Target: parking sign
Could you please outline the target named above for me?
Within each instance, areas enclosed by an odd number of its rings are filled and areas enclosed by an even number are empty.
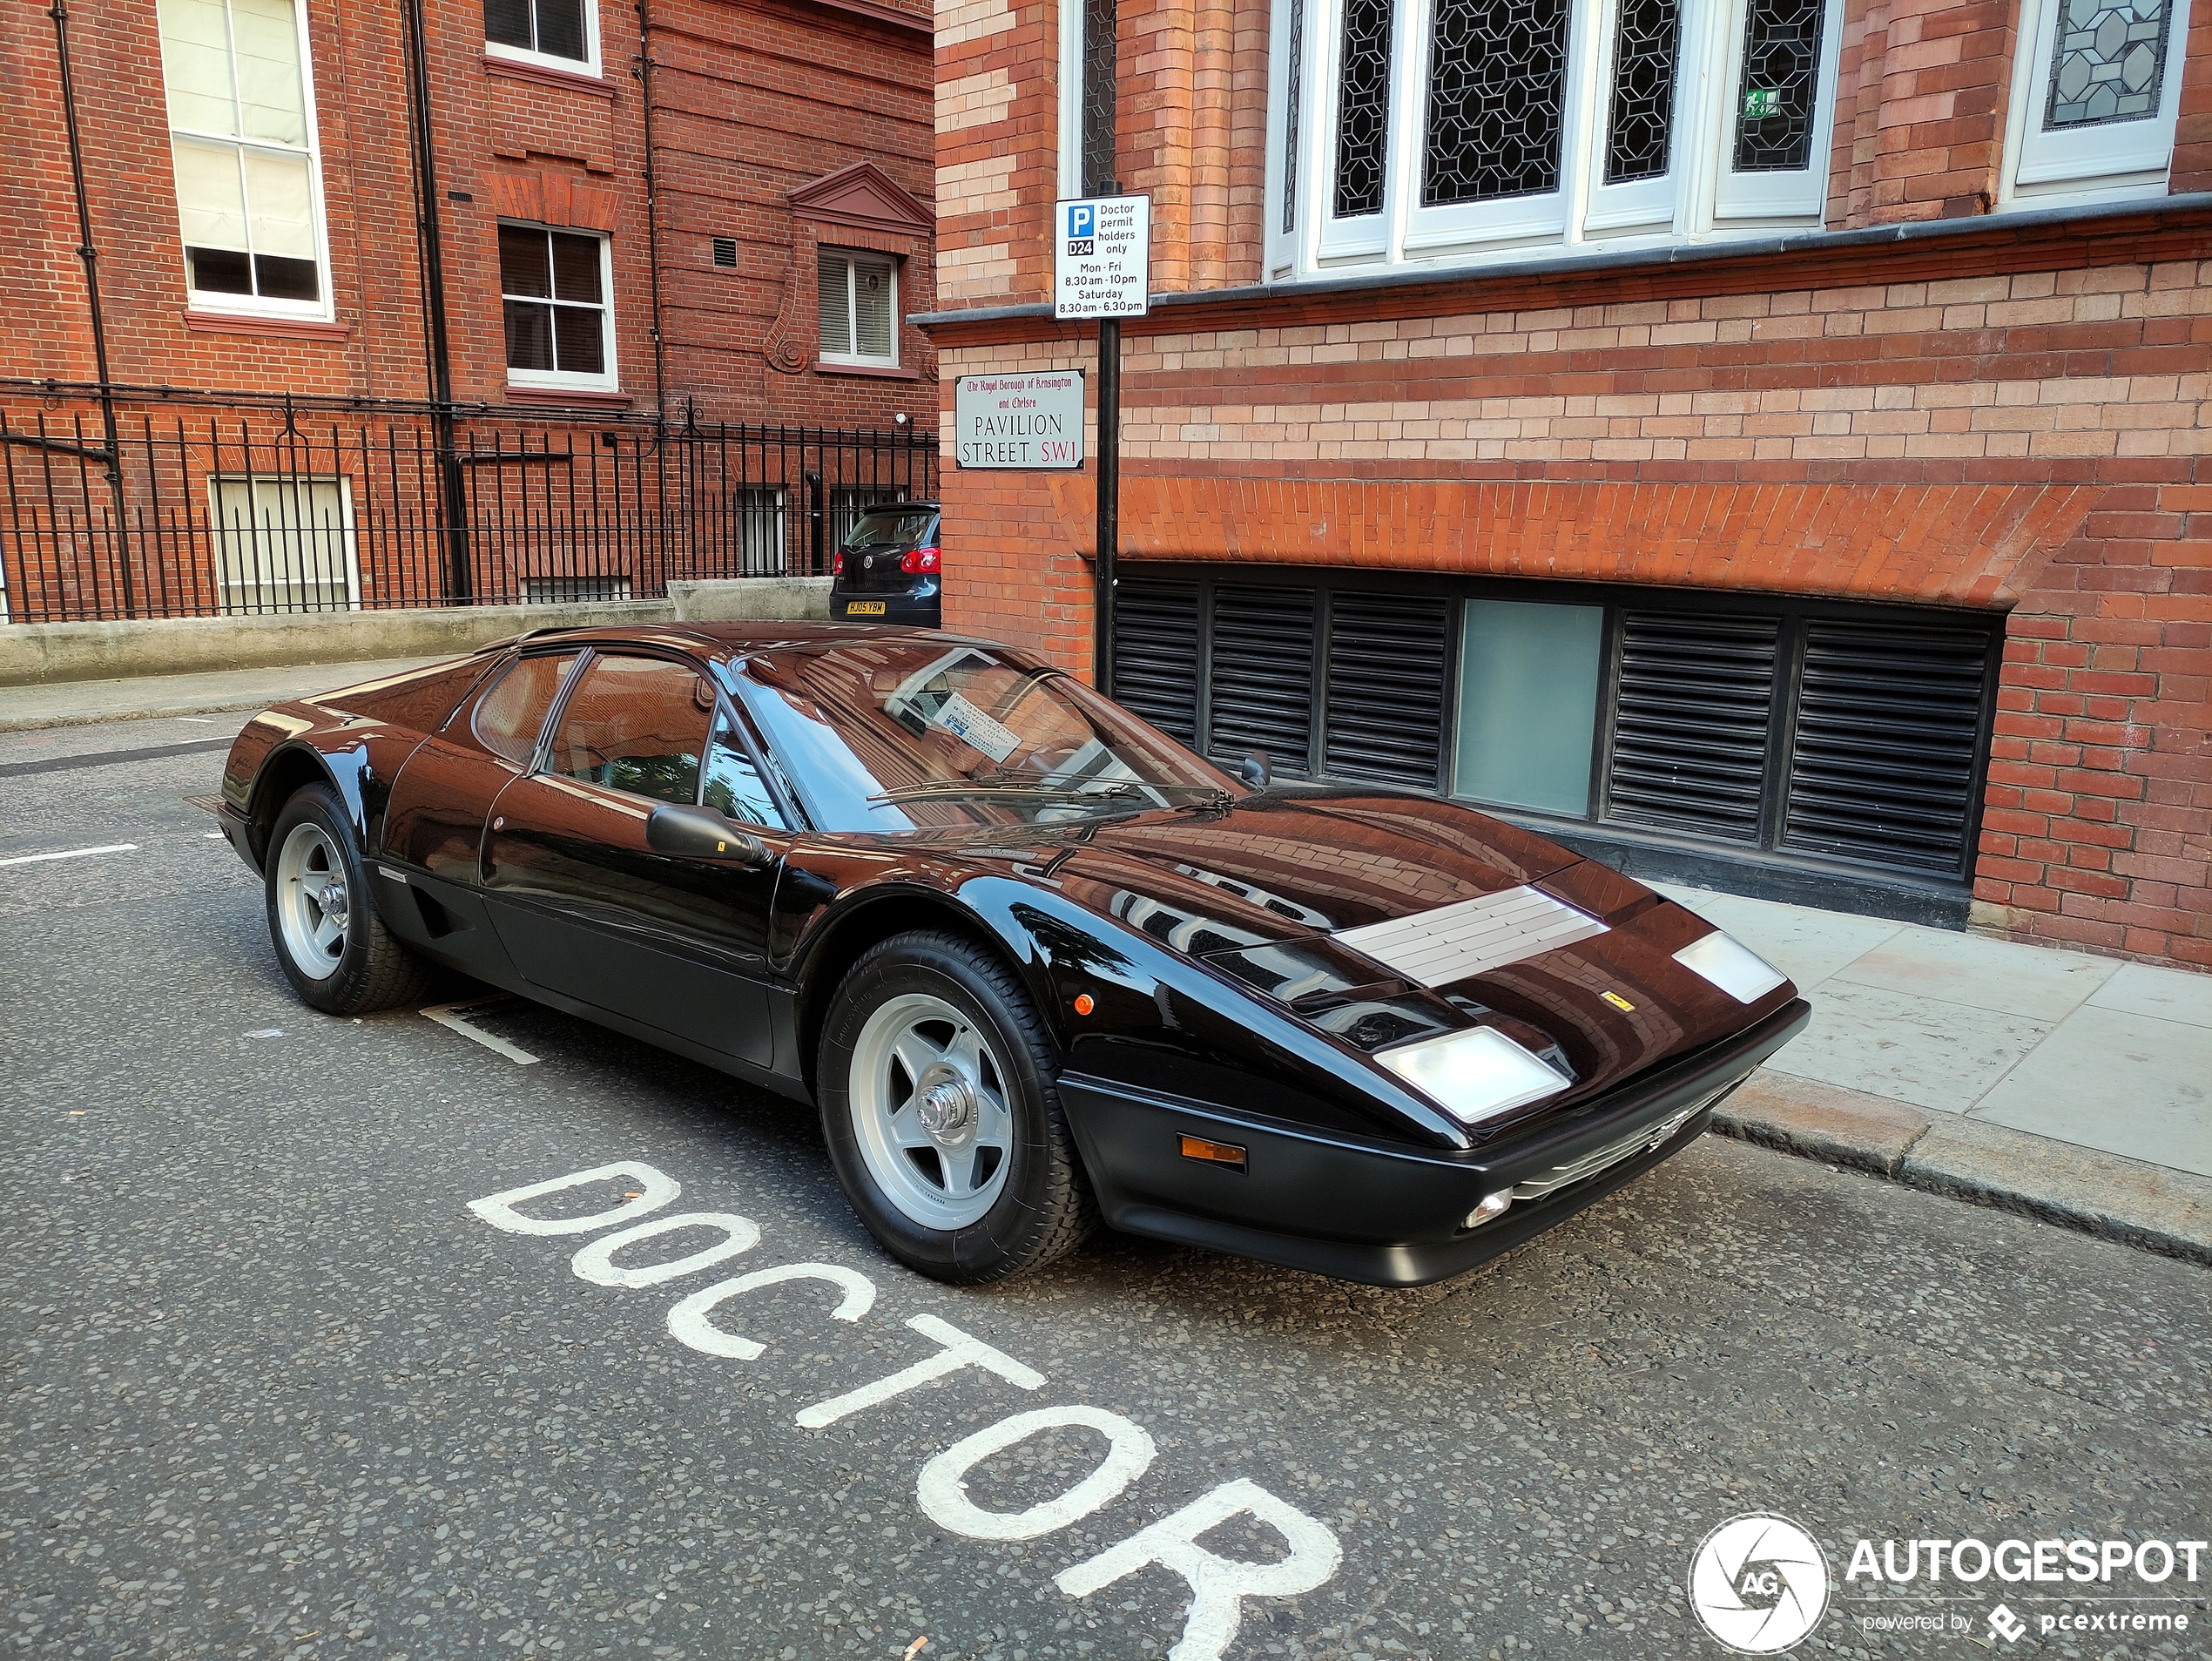
[[[1149,307],[1149,254],[1150,199],[1146,194],[1062,200],[1055,206],[1055,315],[1062,319],[1090,319],[1145,315]]]

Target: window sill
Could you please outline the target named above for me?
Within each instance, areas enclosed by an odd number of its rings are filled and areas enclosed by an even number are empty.
[[[917,368],[892,365],[873,365],[848,363],[817,359],[811,366],[813,372],[819,375],[851,376],[907,381],[917,381],[921,377]]]
[[[184,324],[190,332],[308,340],[342,341],[350,338],[350,327],[341,322],[253,314],[216,313],[194,308],[183,313]]]
[[[619,390],[593,389],[573,389],[509,384],[506,388],[507,400],[511,403],[580,408],[627,408],[635,402],[634,395]]]
[[[615,98],[615,87],[600,74],[588,71],[573,71],[506,57],[485,51],[482,61],[487,74],[578,91],[589,96],[611,100]]]

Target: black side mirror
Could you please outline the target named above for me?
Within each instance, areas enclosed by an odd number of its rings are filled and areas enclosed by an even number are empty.
[[[686,804],[663,804],[653,808],[646,825],[646,843],[653,851],[675,857],[725,861],[750,868],[763,868],[773,862],[774,856],[757,836],[739,827],[715,810]]]
[[[1271,780],[1271,769],[1269,758],[1264,752],[1251,752],[1238,763],[1237,771],[1239,780],[1250,789],[1255,792],[1265,791]]]

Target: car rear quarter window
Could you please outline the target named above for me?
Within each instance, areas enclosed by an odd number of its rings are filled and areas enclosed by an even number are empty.
[[[548,760],[549,772],[655,800],[691,804],[698,800],[701,757],[715,700],[711,685],[689,665],[658,658],[606,656],[595,658],[563,712]]]
[[[351,714],[367,717],[426,734],[437,733],[488,668],[482,660],[471,660],[443,670],[415,673],[368,683],[333,695],[325,701]]]
[[[493,753],[522,768],[529,766],[547,713],[564,677],[579,654],[574,652],[523,658],[516,661],[478,703],[474,719],[475,737]]]

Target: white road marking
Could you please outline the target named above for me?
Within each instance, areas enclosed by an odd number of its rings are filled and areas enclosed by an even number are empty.
[[[711,1266],[752,1249],[760,1239],[759,1226],[751,1219],[733,1213],[688,1212],[658,1219],[600,1237],[578,1251],[572,1260],[573,1273],[591,1284],[617,1288],[644,1288]],[[695,1226],[721,1230],[725,1239],[684,1257],[633,1269],[614,1265],[613,1253],[628,1246],[669,1232]]]
[[[224,833],[220,831],[202,833],[202,840],[227,840]]]
[[[909,1318],[907,1326],[944,1346],[938,1354],[845,1394],[802,1408],[795,1416],[802,1428],[819,1428],[969,1366],[979,1366],[1025,1390],[1037,1389],[1046,1381],[1042,1374],[936,1317],[925,1313]]]
[[[752,1290],[801,1279],[819,1280],[841,1289],[843,1296],[831,1313],[833,1319],[856,1322],[873,1304],[877,1289],[867,1277],[840,1266],[808,1262],[774,1266],[717,1283],[685,1299],[670,1310],[666,1323],[671,1337],[701,1353],[747,1361],[759,1358],[765,1346],[716,1327],[710,1318],[720,1303]]]
[[[0,858],[0,867],[10,867],[92,856],[129,851],[137,851],[137,844],[118,844],[94,847],[64,851]]]
[[[1218,1486],[1188,1506],[1057,1577],[1055,1583],[1070,1597],[1082,1598],[1155,1562],[1184,1577],[1195,1594],[1181,1638],[1169,1654],[1168,1661],[1217,1661],[1235,1637],[1241,1620],[1240,1600],[1244,1596],[1289,1597],[1316,1589],[1333,1576],[1341,1561],[1341,1546],[1331,1529],[1245,1478]],[[1274,1563],[1260,1563],[1222,1557],[1196,1543],[1200,1536],[1239,1514],[1248,1516],[1280,1533],[1289,1548],[1288,1555]]]
[[[177,721],[195,724],[211,725],[216,723],[210,718],[178,717],[170,719]]]
[[[1089,1406],[1069,1404],[1015,1414],[962,1440],[930,1460],[920,1471],[916,1496],[923,1511],[948,1530],[977,1539],[1027,1540],[1068,1526],[1114,1500],[1148,1469],[1156,1454],[1155,1442],[1143,1428],[1121,1415]],[[965,1475],[975,1464],[1047,1428],[1079,1426],[1097,1431],[1109,1440],[1107,1456],[1089,1475],[1058,1496],[1015,1513],[988,1512],[974,1504],[966,1494]]]
[[[468,1208],[482,1220],[504,1232],[536,1236],[554,1236],[587,1232],[624,1220],[640,1217],[677,1198],[681,1185],[649,1165],[639,1162],[617,1162],[510,1190],[469,1202]],[[638,1192],[609,1211],[581,1217],[543,1219],[523,1216],[513,1206],[562,1191],[619,1177],[638,1182]]]
[[[427,1008],[419,1011],[424,1017],[470,1039],[519,1064],[535,1064],[540,1058],[477,1027],[462,1018],[464,1013],[511,1002],[505,996],[472,1000]]]

